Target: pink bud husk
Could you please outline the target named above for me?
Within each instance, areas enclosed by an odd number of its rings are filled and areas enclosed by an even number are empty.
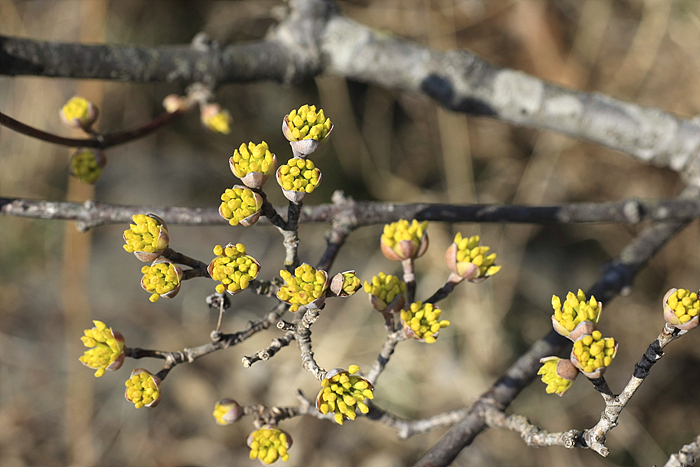
[[[239,405],[237,401],[229,398],[224,398],[216,403],[223,406],[229,405],[233,406],[222,416],[223,424],[218,422],[215,418],[217,424],[222,425],[226,425],[234,423],[240,419],[244,414],[243,408]]]
[[[380,298],[370,294],[369,297],[370,302],[374,309],[384,314],[388,314],[400,311],[405,307],[406,301],[404,294],[399,294],[388,304],[382,300]]]
[[[386,258],[393,261],[403,261],[407,259],[415,259],[421,257],[426,252],[429,245],[429,241],[426,229],[417,247],[412,240],[403,240],[398,243],[400,252],[398,253],[392,248],[380,240],[380,249]]]
[[[350,295],[343,290],[343,286],[345,281],[344,274],[355,274],[355,270],[349,270],[338,274],[334,275],[330,281],[329,290],[334,294],[339,297],[346,297]]]
[[[323,142],[329,137],[333,130],[334,126],[331,122],[331,127],[322,141],[318,141],[311,138],[310,139],[294,140],[287,116],[285,116],[282,123],[282,131],[285,137],[290,143],[294,156],[304,159],[317,150]]]
[[[163,257],[159,257],[153,261],[152,265],[163,263],[173,264],[175,270],[178,276],[179,280],[177,285],[174,289],[169,292],[160,295],[161,298],[174,298],[179,292],[181,288],[182,283],[183,271],[180,267],[168,259]],[[146,291],[148,291],[145,282],[145,275],[141,280],[141,287]]]
[[[258,189],[262,188],[264,184],[269,178],[269,174],[267,175],[260,172],[250,172],[240,179],[245,186],[249,188]],[[276,173],[277,167],[277,159],[275,154],[273,152],[272,157],[272,164],[269,173]],[[229,163],[230,169],[235,176],[236,176],[234,167],[235,163],[233,156],[229,158]]]
[[[681,323],[681,322],[667,303],[669,297],[679,289],[671,287],[663,297],[663,313],[665,321],[672,326],[681,330],[687,331],[697,327],[700,322],[700,315],[694,317],[685,323]],[[699,296],[700,292],[698,292]]]
[[[569,331],[555,319],[553,314],[551,318],[554,330],[559,334],[569,339],[573,342],[577,340],[584,335],[590,334],[597,329],[596,325],[590,321],[582,321],[571,331]],[[601,313],[602,311],[602,303],[598,302]]]

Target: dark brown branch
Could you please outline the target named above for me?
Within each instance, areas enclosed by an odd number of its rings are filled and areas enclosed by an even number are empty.
[[[450,465],[461,451],[472,442],[477,435],[486,428],[483,409],[492,406],[503,411],[535,377],[540,365],[539,360],[546,356],[559,354],[571,343],[552,330],[547,336],[533,344],[531,348],[514,363],[496,383],[477,400],[463,420],[456,425],[433,446],[415,465],[436,467]],[[596,296],[601,302],[608,303],[624,288],[629,286],[637,273],[671,237],[687,225],[687,221],[672,221],[652,225],[643,231],[629,244],[622,251],[587,294]],[[686,188],[679,198],[684,199],[698,196],[698,188]]]
[[[0,126],[4,126],[15,131],[28,136],[55,144],[72,147],[95,148],[104,149],[129,142],[145,136],[174,121],[184,113],[180,111],[170,113],[166,112],[160,115],[150,122],[141,127],[131,130],[124,131],[105,134],[100,134],[98,138],[81,138],[81,139],[61,137],[32,127],[22,123],[0,112]]]
[[[341,215],[349,219],[349,225],[362,226],[394,222],[400,219],[412,219],[448,222],[493,222],[542,224],[565,223],[613,223],[636,224],[646,221],[689,220],[700,217],[700,200],[637,200],[633,199],[615,202],[597,203],[579,203],[556,206],[458,205],[422,203],[408,204],[357,201],[349,205],[327,204],[303,207],[299,221],[303,223],[316,222],[329,222]],[[118,205],[89,201],[82,204],[76,203],[0,197],[0,215],[42,219],[73,220],[81,231],[102,225],[131,223],[133,214],[151,212],[166,220],[168,224],[195,225],[228,225],[215,208],[162,207]],[[267,219],[261,218],[257,225],[269,225]]]

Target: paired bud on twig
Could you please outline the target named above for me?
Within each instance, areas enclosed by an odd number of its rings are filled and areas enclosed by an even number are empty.
[[[355,270],[345,271],[346,272],[339,273],[332,277],[329,288],[332,293],[339,297],[347,297],[353,295],[362,285],[361,281],[355,274]]]
[[[562,396],[565,392],[569,390],[573,383],[579,372],[577,368],[572,364],[570,360],[564,359],[557,357],[546,357],[539,360],[542,365],[537,374],[542,376],[542,381],[547,385],[546,390],[547,394],[555,394]]]
[[[94,377],[100,377],[104,375],[105,371],[114,371],[120,368],[124,362],[125,356],[124,348],[125,340],[122,334],[117,331],[107,327],[103,322],[95,320],[93,322],[95,326],[91,329],[86,329],[81,340],[86,347],[90,348],[78,360],[89,368],[97,370]]]

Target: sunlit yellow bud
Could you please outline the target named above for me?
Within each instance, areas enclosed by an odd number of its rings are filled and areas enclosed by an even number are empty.
[[[297,311],[300,305],[310,308],[320,308],[325,300],[325,295],[327,276],[326,271],[318,271],[306,263],[301,266],[296,268],[293,276],[287,271],[280,271],[280,276],[285,280],[285,285],[281,287],[276,296],[281,300],[292,305],[289,311]]]
[[[698,310],[700,307],[700,301],[698,301],[698,294],[692,293],[686,289],[671,289],[666,294],[663,301],[664,318],[667,323],[682,330],[689,330],[694,328],[699,324],[698,315]]]
[[[131,224],[129,229],[124,231],[123,238],[125,242],[124,249],[128,252],[133,253],[140,260],[146,262],[152,262],[162,255],[169,243],[169,237],[166,225],[163,220],[153,214],[137,214],[132,217],[134,224]]]
[[[181,268],[165,258],[161,257],[154,261],[152,265],[142,268],[143,276],[141,282],[141,287],[152,295],[148,299],[154,303],[161,297],[168,298],[172,298],[176,296],[180,289],[183,272]]]
[[[132,373],[128,381],[126,382],[127,388],[125,392],[125,397],[127,401],[134,403],[135,408],[150,407],[155,407],[160,401],[161,395],[158,389],[161,383],[160,378],[143,369],[135,369]],[[144,396],[149,389],[154,389],[149,392]]]
[[[250,285],[250,282],[256,278],[260,267],[259,263],[252,257],[245,254],[246,250],[244,245],[230,243],[224,248],[218,245],[214,248],[214,253],[219,252],[218,256],[212,260],[207,269],[209,274],[212,279],[221,283],[215,287],[218,293],[222,293],[225,291],[233,295],[239,293]]]
[[[319,411],[324,414],[332,412],[337,423],[342,424],[344,418],[354,420],[356,406],[363,413],[369,413],[369,407],[364,403],[365,399],[373,397],[371,384],[364,378],[358,375],[359,369],[358,365],[351,365],[349,370],[335,369],[329,371],[321,382],[322,387],[317,396],[316,406]]]
[[[438,321],[441,310],[429,302],[424,305],[420,301],[411,304],[407,309],[401,311],[401,320],[404,325],[404,331],[408,337],[412,337],[427,343],[434,343],[438,335],[440,329],[449,326],[450,322],[446,320]]]

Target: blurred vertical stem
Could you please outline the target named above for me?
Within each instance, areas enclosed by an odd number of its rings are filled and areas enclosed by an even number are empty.
[[[61,278],[61,303],[63,311],[67,350],[66,354],[68,374],[72,373],[71,368],[79,369],[79,365],[77,360],[82,352],[79,340],[83,329],[91,326],[91,311],[88,296],[88,284],[91,247],[91,232],[82,233],[78,232],[73,221],[65,224]],[[94,413],[94,378],[88,374],[66,379],[65,402],[64,416],[68,462],[72,466],[91,466],[96,464],[95,442],[92,429]],[[81,4],[79,42],[101,43],[105,41],[105,33],[107,6],[106,0],[84,0]],[[79,181],[73,177],[69,176],[66,200],[83,202],[94,198],[94,187]],[[103,85],[100,81],[80,82],[76,89],[76,94],[86,96],[100,108],[103,96]],[[69,151],[61,165],[58,169],[68,174]],[[76,135],[85,136],[82,132],[75,131]]]

